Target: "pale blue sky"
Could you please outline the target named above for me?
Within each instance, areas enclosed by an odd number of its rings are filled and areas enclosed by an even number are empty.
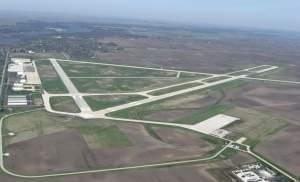
[[[147,0],[61,0],[0,0],[0,10],[10,10],[37,11],[49,13],[53,12],[58,13],[65,13],[81,15],[96,16],[128,18],[169,21],[197,24],[206,24],[250,27],[261,28],[295,30],[300,31],[300,0]]]

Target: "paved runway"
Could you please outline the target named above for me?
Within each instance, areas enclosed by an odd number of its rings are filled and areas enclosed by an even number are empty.
[[[57,62],[56,59],[50,59],[50,61],[57,72],[59,76],[63,82],[70,94],[72,94],[72,96],[79,108],[80,108],[81,112],[92,112],[91,108],[89,106],[83,98],[83,97],[78,95],[79,93],[79,92],[72,82],[61,67]]]

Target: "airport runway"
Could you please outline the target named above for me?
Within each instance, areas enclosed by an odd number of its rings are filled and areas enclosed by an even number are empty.
[[[75,101],[79,108],[80,108],[81,112],[92,112],[91,108],[89,106],[86,102],[80,94],[79,96],[79,92],[72,82],[61,67],[57,62],[56,59],[50,59],[50,61],[57,72],[59,76],[63,82],[67,89],[69,93],[73,95],[72,97],[73,97]]]

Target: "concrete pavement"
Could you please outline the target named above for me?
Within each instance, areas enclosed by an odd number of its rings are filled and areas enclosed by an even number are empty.
[[[61,67],[57,62],[56,59],[50,59],[50,61],[57,72],[60,78],[63,82],[67,89],[70,94],[73,94],[73,96],[72,96],[79,108],[80,108],[81,112],[88,112],[88,113],[92,112],[91,108],[89,106],[86,102],[82,97],[83,96],[77,95],[79,93],[77,89],[69,78]]]
[[[126,65],[112,64],[108,63],[92,62],[83,61],[67,60],[57,59],[58,61],[67,62],[82,64],[91,64],[96,65],[113,66],[119,67],[132,68],[144,69],[153,70],[161,71],[174,72],[189,73],[193,74],[197,74],[212,75],[216,75],[214,74],[208,73],[192,72],[194,71],[178,70],[172,69],[158,68],[148,67],[136,66]]]
[[[153,96],[150,98],[133,102],[121,105],[114,107],[109,108],[94,112],[96,117],[103,117],[107,114],[113,112],[137,106],[161,100],[175,96],[191,92],[207,88],[221,84],[239,79],[245,77],[243,76],[236,76],[234,77],[233,77],[218,81],[210,83],[206,83],[206,84],[189,88],[173,92],[157,96]]]
[[[269,79],[260,78],[248,77],[244,77],[244,79],[253,80],[261,81],[274,82],[280,83],[295,84],[300,84],[300,82],[294,81],[279,80]]]

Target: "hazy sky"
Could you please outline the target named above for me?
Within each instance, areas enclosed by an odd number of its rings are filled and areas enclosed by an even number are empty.
[[[97,16],[144,19],[153,20],[173,21],[197,24],[227,25],[232,26],[245,26],[261,28],[282,29],[295,30],[300,31],[300,0],[146,0],[60,0],[0,0],[0,10],[9,10],[38,11],[48,13],[54,12],[59,13],[65,13],[81,15]]]

